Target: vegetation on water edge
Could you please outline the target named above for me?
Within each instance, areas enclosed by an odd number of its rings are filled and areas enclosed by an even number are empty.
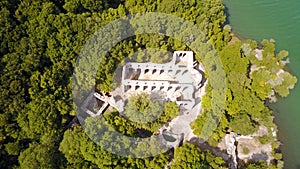
[[[284,51],[274,55],[274,43],[267,41],[262,42],[264,49],[262,61],[258,61],[252,52],[257,45],[254,41],[229,43],[231,36],[228,26],[224,27],[225,19],[224,7],[220,0],[185,1],[173,0],[156,1],[128,0],[101,1],[83,0],[68,0],[6,1],[0,1],[1,28],[0,71],[0,168],[130,168],[163,168],[173,159],[174,163],[170,168],[195,166],[206,168],[225,167],[224,161],[208,152],[202,152],[196,147],[187,143],[174,150],[174,159],[170,152],[146,159],[120,157],[110,153],[98,146],[85,134],[80,126],[69,128],[69,124],[76,114],[73,106],[72,95],[72,76],[76,59],[87,39],[100,27],[111,21],[126,15],[141,12],[149,12],[153,11],[169,13],[186,19],[196,24],[211,40],[221,56],[226,74],[227,92],[226,108],[217,129],[208,142],[215,145],[225,133],[227,126],[241,134],[247,134],[257,129],[258,125],[263,125],[276,128],[270,110],[264,104],[272,88],[279,95],[284,96],[288,95],[288,89],[297,80],[288,73],[280,74],[279,79],[274,75],[285,66],[281,60],[288,54]],[[169,37],[158,35],[146,34],[133,37],[119,43],[110,51],[106,60],[99,64],[96,81],[96,88],[102,91],[110,91],[112,87],[113,72],[120,62],[136,51],[146,48],[156,48],[170,51],[179,50],[188,50],[187,46]],[[118,116],[115,111],[105,116],[108,122],[125,135],[135,135],[136,128],[141,128],[147,130],[152,134],[158,126],[174,117],[172,113],[163,117],[157,124],[141,126],[133,123],[127,123],[126,119]],[[213,90],[208,84],[207,95],[203,97],[203,103],[204,113],[197,119],[193,125],[196,134],[201,135],[201,127],[203,119],[209,113],[210,105],[210,94]],[[256,71],[249,75],[249,65],[266,66]],[[174,106],[171,102],[163,108],[167,111],[174,112]],[[265,166],[264,162],[248,166]],[[157,58],[152,59],[158,62],[164,61]]]

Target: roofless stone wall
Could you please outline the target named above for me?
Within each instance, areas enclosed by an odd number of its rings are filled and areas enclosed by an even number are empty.
[[[143,92],[149,93],[154,92],[159,92],[165,95],[167,100],[174,101],[179,105],[187,109],[192,109],[195,104],[195,91],[200,87],[202,79],[202,73],[193,68],[198,64],[194,59],[193,52],[189,51],[175,51],[173,55],[172,61],[167,63],[162,64],[150,63],[152,62],[144,63],[133,63],[135,62],[126,63],[123,68],[122,75],[122,82],[121,86],[122,90],[123,98],[126,99],[133,95]]]

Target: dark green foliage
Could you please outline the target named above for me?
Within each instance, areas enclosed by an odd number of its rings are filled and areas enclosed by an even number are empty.
[[[61,143],[59,150],[64,154],[68,161],[68,165],[67,166],[75,168],[90,168],[88,167],[95,168],[148,168],[146,167],[155,168],[162,168],[168,163],[169,157],[165,154],[161,154],[157,156],[142,159],[140,158],[127,158],[115,155],[103,149],[90,139],[84,132],[81,127],[75,127],[75,128],[67,130],[64,135],[64,138]],[[146,147],[141,148],[144,152]],[[146,149],[150,149],[148,146]]]
[[[72,95],[72,89],[76,89],[77,85],[85,82],[71,79],[76,59],[90,35],[109,22],[126,15],[141,12],[152,12],[156,11],[174,14],[195,23],[211,41],[220,54],[226,74],[228,84],[226,110],[225,114],[221,116],[219,126],[210,139],[210,143],[216,143],[224,134],[225,128],[246,121],[252,123],[244,127],[252,129],[261,123],[269,127],[273,125],[270,110],[264,107],[263,101],[272,89],[281,96],[286,96],[289,92],[288,88],[296,82],[296,78],[287,73],[279,74],[285,80],[279,85],[271,85],[264,83],[269,80],[266,75],[275,75],[285,65],[280,61],[288,55],[285,50],[274,56],[275,45],[267,40],[262,42],[265,50],[263,54],[266,59],[258,62],[252,52],[245,58],[248,48],[254,49],[258,45],[253,41],[249,41],[243,52],[240,41],[226,47],[231,38],[229,26],[223,28],[226,17],[224,13],[224,6],[220,0],[187,1],[169,0],[164,1],[118,0],[109,1],[95,0],[39,0],[35,1],[27,0],[10,1],[4,0],[0,3],[0,100],[0,168],[131,168],[164,168],[171,160],[169,155],[165,153],[158,156],[144,159],[123,158],[109,153],[102,149],[90,140],[80,127],[66,129],[76,113],[73,106]],[[187,46],[178,40],[166,36],[149,34],[142,34],[127,39],[119,43],[110,50],[106,58],[100,62],[98,67],[94,67],[96,72],[95,87],[102,91],[109,91],[115,87],[114,80],[114,70],[122,64],[125,58],[136,60],[160,63],[168,61],[167,55],[155,55],[151,58],[137,55],[135,59],[132,53],[146,49],[154,49],[173,52],[175,50],[188,50]],[[105,114],[105,121],[123,134],[130,136],[139,136],[138,130],[147,136],[153,134],[160,127],[171,119],[177,116],[179,112],[177,104],[170,102],[165,105],[147,102],[151,105],[144,106],[147,113],[149,107],[161,106],[163,110],[158,118],[152,122],[141,124],[130,122],[116,112]],[[193,147],[189,147],[187,151],[182,148],[175,150],[176,158],[188,160],[187,164],[192,166],[194,157],[187,157],[182,151],[194,153],[200,163],[195,165],[201,167],[208,165],[213,168],[224,165],[219,158],[214,159],[210,153],[200,152]],[[206,112],[195,123],[194,129],[197,134],[201,133],[203,119],[209,112],[220,113],[211,111],[210,94],[201,99]],[[247,75],[249,63],[267,66],[266,70],[254,71],[250,80]],[[106,40],[117,35],[116,30],[112,29]],[[141,153],[148,145],[139,145]],[[209,61],[213,56],[207,57],[209,67],[213,68]],[[216,82],[222,82],[226,79],[216,79]],[[137,105],[140,110],[144,102]],[[91,66],[88,61],[86,66]],[[83,79],[87,76],[82,74]],[[108,132],[107,137],[111,137]]]

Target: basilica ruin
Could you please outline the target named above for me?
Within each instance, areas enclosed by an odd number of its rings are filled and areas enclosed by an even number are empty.
[[[165,100],[176,102],[181,109],[190,110],[197,104],[195,100],[200,99],[200,88],[202,87],[205,81],[203,68],[198,61],[195,60],[192,51],[174,51],[171,62],[160,64],[148,62],[147,63],[127,62],[122,68],[122,73],[121,82],[115,90],[111,92],[112,96],[107,96],[103,93],[91,93],[85,101],[81,109],[91,116],[97,116],[103,113],[103,112],[109,105],[115,108],[120,112],[124,111],[124,104],[127,99],[132,96],[143,92],[149,94],[156,92],[160,94]]]
[[[130,97],[143,93],[157,96],[165,102],[171,101],[176,103],[180,110],[180,114],[169,122],[161,127],[155,134],[163,144],[170,148],[179,146],[180,143],[191,140],[195,136],[190,126],[190,123],[195,120],[201,111],[201,98],[205,93],[205,85],[208,83],[204,77],[204,67],[197,61],[194,58],[193,52],[189,51],[175,51],[171,61],[163,64],[151,63],[152,62],[145,63],[129,62],[125,63],[117,73],[119,75],[117,87],[112,91],[108,93],[98,92],[92,91],[82,103],[81,110],[86,114],[77,116],[82,122],[87,116],[95,117],[99,116],[109,108],[115,108],[122,117],[127,102]],[[175,141],[169,141],[165,139],[166,136],[174,138]]]

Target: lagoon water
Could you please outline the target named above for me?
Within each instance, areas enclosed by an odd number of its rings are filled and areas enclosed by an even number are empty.
[[[298,78],[298,82],[287,98],[280,99],[277,103],[272,105],[273,111],[274,109],[275,121],[279,128],[279,138],[282,143],[281,149],[282,151],[286,169],[300,169],[300,0],[253,0],[249,1],[243,0],[223,0],[229,16],[229,22],[233,29],[236,35],[244,38],[256,40],[260,42],[263,39],[268,39],[273,38],[276,42],[276,47],[278,51],[283,49],[289,51],[289,58],[291,63],[288,66],[289,71]]]

